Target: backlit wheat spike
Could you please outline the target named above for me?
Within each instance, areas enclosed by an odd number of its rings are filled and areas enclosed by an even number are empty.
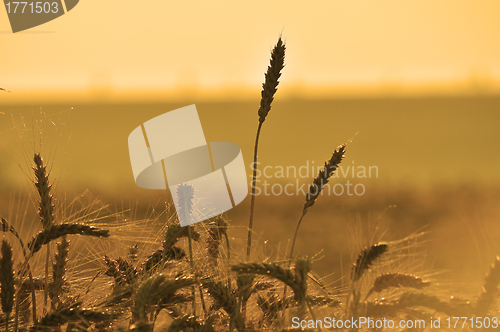
[[[136,293],[133,312],[136,321],[147,321],[147,313],[150,306],[155,305],[161,300],[163,300],[163,304],[169,303],[168,300],[173,300],[175,294],[179,289],[194,285],[196,280],[186,277],[182,278],[168,279],[164,275],[158,274],[147,279],[141,283]]]
[[[96,237],[110,237],[109,230],[101,230],[95,227],[81,224],[63,224],[54,224],[49,226],[41,231],[36,235],[33,238],[28,244],[28,247],[32,255],[41,249],[43,245],[47,244],[53,240],[57,239],[65,235],[82,235]]]
[[[49,183],[49,176],[46,170],[46,165],[44,165],[43,160],[39,153],[35,153],[34,156],[35,167],[33,167],[35,178],[34,184],[37,189],[40,199],[38,212],[42,225],[44,229],[54,224],[54,209],[53,198],[50,193],[51,187]],[[48,290],[48,277],[49,269],[50,251],[50,247],[47,247],[46,255],[45,276],[46,286],[44,290],[44,303],[47,308]]]
[[[6,219],[2,218],[0,218],[0,231],[3,232],[9,232],[13,234],[18,240],[23,251],[24,256],[26,257],[26,253],[25,249],[24,244],[18,233],[15,229]]]
[[[355,263],[353,264],[351,274],[351,280],[355,282],[359,280],[363,275],[366,270],[372,265],[377,258],[387,251],[388,247],[386,244],[375,244],[368,248],[363,249],[361,253],[359,254],[357,259]]]
[[[328,183],[330,178],[338,168],[338,166],[341,162],[344,157],[346,147],[346,143],[337,147],[332,156],[327,162],[326,160],[324,167],[320,170],[318,175],[313,181],[312,185],[310,185],[308,193],[306,196],[306,201],[304,205],[304,210],[308,209],[309,207],[313,206],[316,200],[322,192],[324,186]]]
[[[54,220],[54,209],[53,198],[50,193],[51,187],[48,180],[49,176],[46,171],[46,165],[43,164],[43,160],[39,153],[35,153],[34,156],[35,167],[33,167],[34,172],[36,180],[34,182],[38,192],[40,198],[39,207],[38,213],[42,224],[44,228],[45,228],[52,224]]]
[[[229,289],[227,285],[219,281],[215,281],[210,279],[205,279],[207,280],[202,281],[203,285],[208,291],[210,295],[215,301],[215,311],[222,307],[229,316],[233,315],[238,311],[237,304],[237,300],[235,294]]]
[[[109,320],[112,316],[111,314],[102,312],[84,309],[80,309],[76,307],[71,307],[69,308],[66,307],[62,308],[58,308],[50,312],[41,318],[30,330],[31,331],[49,330],[50,331],[55,329],[43,329],[49,327],[56,327],[69,322],[75,322],[82,321],[91,322],[95,323]]]
[[[372,287],[369,291],[366,297],[367,299],[373,292],[379,293],[390,288],[400,288],[402,287],[407,288],[422,289],[430,284],[429,282],[425,282],[419,277],[411,275],[395,273],[390,273],[386,274],[383,274],[377,277]]]
[[[230,317],[230,330],[234,327],[239,331],[245,331],[245,321],[240,312],[238,308],[238,302],[236,297],[228,286],[219,281],[215,281],[206,279],[208,280],[203,281],[203,286],[208,289],[208,291],[211,296],[215,301],[217,309],[222,308]]]
[[[163,243],[163,248],[167,250],[174,246],[180,238],[189,236],[188,231],[189,226],[183,227],[176,223],[174,223],[168,226],[167,231],[165,235],[165,240]],[[198,232],[192,229],[191,236],[194,241],[200,241],[201,236]]]
[[[1,248],[0,271],[0,298],[1,302],[2,310],[5,314],[5,331],[8,332],[8,324],[10,320],[10,315],[13,309],[14,301],[15,288],[13,267],[12,248],[6,240],[3,240]]]
[[[308,194],[306,196],[306,201],[305,201],[301,215],[296,225],[294,235],[291,246],[289,257],[290,261],[293,259],[293,255],[298,233],[301,223],[308,210],[309,207],[313,206],[316,200],[319,196],[322,191],[324,186],[328,183],[329,179],[334,173],[337,169],[339,165],[344,157],[345,147],[346,149],[346,143],[338,147],[333,153],[332,157],[326,162],[324,166],[319,172],[318,176],[314,179],[312,184],[309,188]]]
[[[258,113],[259,117],[259,123],[256,135],[254,150],[254,155],[253,170],[252,183],[251,204],[248,230],[247,251],[247,262],[250,258],[252,238],[253,218],[255,203],[255,197],[257,165],[258,155],[257,157],[259,139],[262,126],[271,108],[272,101],[274,100],[274,94],[276,93],[279,82],[278,80],[281,75],[281,70],[284,68],[285,46],[280,36],[276,45],[271,54],[270,64],[265,75],[265,80],[261,94],[261,101]]]
[[[307,259],[298,259],[293,273],[291,269],[285,269],[275,263],[242,263],[231,267],[231,270],[241,274],[253,274],[266,275],[272,277],[281,281],[294,290],[295,300],[302,304],[305,301],[307,289],[307,274],[310,268],[310,261]]]
[[[161,263],[164,257],[166,261],[171,260],[179,260],[183,259],[186,255],[183,249],[176,246],[172,246],[164,253],[164,249],[160,249],[154,252],[149,256],[145,260],[141,265],[140,273],[142,274],[147,273],[153,270],[158,267],[160,267],[160,263]]]
[[[293,288],[297,288],[298,286],[296,283],[295,278],[293,272],[289,269],[285,269],[276,263],[240,263],[231,267],[232,271],[242,274],[250,274],[267,275],[279,280]]]
[[[498,285],[500,282],[500,257],[497,256],[494,263],[491,266],[490,271],[484,280],[484,284],[480,295],[476,305],[476,315],[487,315],[489,309],[498,296]]]
[[[51,303],[52,309],[56,308],[60,301],[60,296],[62,292],[62,288],[65,281],[66,264],[68,255],[69,247],[69,243],[66,239],[66,237],[63,237],[61,242],[57,244],[57,252],[55,255],[55,261],[52,266],[53,266],[53,280],[50,286],[50,290],[49,295],[51,299]]]
[[[265,80],[261,94],[261,100],[260,107],[258,112],[259,118],[259,122],[262,123],[264,122],[271,108],[272,101],[274,100],[274,95],[277,91],[280,75],[281,77],[281,72],[284,67],[285,45],[280,37],[278,41],[271,54],[270,64],[265,75]]]

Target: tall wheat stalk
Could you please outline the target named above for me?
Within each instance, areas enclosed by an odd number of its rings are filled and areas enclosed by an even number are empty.
[[[46,171],[46,165],[44,165],[43,160],[39,153],[35,153],[33,159],[35,163],[33,170],[36,178],[34,183],[37,189],[40,198],[38,214],[43,227],[45,229],[53,224],[54,220],[54,206],[51,193],[50,195],[51,186],[48,181],[49,176]],[[50,247],[47,245],[45,272],[45,278],[44,301],[45,309],[47,309],[48,291],[49,286],[48,283],[49,266],[50,254]]]
[[[279,83],[278,79],[281,75],[281,71],[284,67],[285,45],[280,36],[276,45],[271,54],[270,64],[265,75],[265,80],[261,94],[261,101],[258,113],[259,117],[259,123],[257,131],[254,149],[254,154],[252,184],[251,204],[248,231],[247,254],[247,260],[249,260],[251,255],[252,234],[255,200],[255,189],[256,183],[258,143],[262,126],[271,108],[271,105]]]
[[[339,165],[344,157],[345,147],[346,149],[346,143],[338,147],[333,153],[332,157],[326,162],[324,166],[320,171],[317,177],[313,181],[309,188],[308,194],[306,196],[306,200],[303,207],[302,213],[296,225],[294,235],[291,246],[289,257],[290,261],[292,260],[293,256],[294,249],[300,225],[309,208],[314,205],[315,201],[319,196],[322,191],[324,186],[329,182],[329,179],[337,169]]]

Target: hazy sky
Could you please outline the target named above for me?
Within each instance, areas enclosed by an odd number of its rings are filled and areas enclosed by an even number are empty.
[[[244,0],[190,1],[163,1],[83,0],[67,14],[53,21],[23,32],[12,34],[5,9],[0,9],[0,86],[16,92],[75,90],[158,90],[193,87],[215,89],[231,87],[259,88],[268,62],[269,52],[282,30],[287,42],[286,68],[282,77],[287,86],[345,85],[445,84],[470,80],[470,76],[500,81],[500,19],[500,0],[320,0],[311,2]]]

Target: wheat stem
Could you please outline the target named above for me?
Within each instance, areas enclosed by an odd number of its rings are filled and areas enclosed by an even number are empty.
[[[293,257],[293,254],[297,237],[299,228],[302,221],[307,212],[307,209],[303,209],[303,211],[296,225],[296,226],[293,239],[292,242],[290,251],[289,260],[291,261]]]
[[[248,230],[247,253],[247,261],[249,261],[251,256],[252,235],[255,201],[255,193],[258,152],[258,144],[262,125],[266,118],[271,108],[272,101],[274,100],[274,94],[276,93],[279,82],[278,80],[281,75],[281,71],[284,67],[285,47],[284,43],[282,41],[280,36],[276,45],[271,54],[270,64],[265,75],[265,82],[261,94],[261,101],[258,113],[259,117],[259,123],[257,131],[254,149],[254,159],[253,166],[252,187],[250,215]]]
[[[194,273],[193,251],[192,244],[191,230],[191,226],[187,226],[188,228],[188,239],[189,253],[190,261],[191,273]],[[193,285],[191,290],[193,299],[192,300],[192,307],[193,315],[196,316],[196,301],[195,290],[195,286]]]
[[[251,202],[250,213],[250,217],[248,229],[247,253],[247,261],[250,260],[251,254],[252,235],[253,223],[254,213],[255,201],[255,197],[257,166],[257,160],[258,144],[261,130],[263,122],[259,122],[255,143],[254,150],[254,161],[252,167],[253,167],[252,184]]]

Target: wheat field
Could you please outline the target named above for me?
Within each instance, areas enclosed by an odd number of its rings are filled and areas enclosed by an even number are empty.
[[[321,151],[325,167],[307,177],[304,195],[253,195],[233,210],[191,226],[180,227],[178,214],[191,214],[189,188],[184,188],[185,210],[175,211],[169,193],[140,192],[126,180],[119,180],[122,186],[115,187],[95,169],[98,186],[88,185],[85,180],[73,179],[73,186],[84,185],[86,190],[73,195],[64,192],[62,172],[57,174],[57,160],[71,145],[60,140],[64,135],[54,128],[65,121],[67,109],[55,113],[59,118],[36,111],[31,119],[18,118],[15,107],[11,108],[13,130],[2,130],[15,135],[23,145],[18,171],[27,185],[23,194],[15,194],[14,184],[4,172],[0,177],[3,182],[0,204],[2,239],[0,265],[1,326],[7,331],[244,331],[333,330],[346,331],[417,330],[486,330],[498,323],[498,285],[500,281],[500,249],[495,240],[500,231],[495,223],[500,214],[496,203],[500,197],[495,175],[496,159],[483,167],[485,183],[446,185],[424,188],[413,185],[391,186],[371,178],[365,184],[370,191],[363,195],[346,196],[326,195],[327,184],[345,183],[335,177],[356,159],[373,158],[373,165],[399,164],[400,160],[373,151],[374,144],[365,148],[365,158],[355,147],[365,141],[339,117],[327,121],[302,110],[291,113],[315,124],[301,135],[290,129],[301,142],[292,144],[297,156]],[[250,115],[257,127],[239,134],[235,140],[251,137],[252,146],[242,142],[243,149],[254,153],[245,160],[262,161],[283,144],[275,132],[281,133],[278,109],[292,106],[274,102],[285,57],[285,46],[280,39],[273,50],[263,86],[260,107]],[[496,119],[497,97],[484,97],[450,101],[461,105],[468,104],[485,108],[483,116]],[[417,173],[438,154],[423,143],[421,150],[405,151],[418,161],[408,172]],[[73,172],[89,172],[84,149],[67,153],[79,161]],[[420,324],[401,328],[377,324],[402,320]],[[446,162],[468,164],[475,156],[475,151],[462,151],[463,159]],[[348,321],[360,320],[372,318],[373,325],[344,325]],[[256,184],[259,168],[251,167],[249,183]],[[484,138],[487,151],[496,145],[495,137]],[[290,102],[301,110],[311,106],[305,101]],[[417,140],[436,142],[437,138],[422,135]],[[98,141],[87,142],[87,146],[103,144],[105,135]],[[405,143],[404,129],[399,128],[399,141]],[[358,101],[347,105],[354,108],[370,101]],[[397,149],[395,142],[379,141],[375,145],[391,144]],[[457,326],[454,317],[467,317]],[[428,102],[442,107],[442,99]],[[397,108],[405,101],[396,100],[392,107]],[[223,122],[217,121],[229,130],[238,131]],[[387,101],[374,101],[382,109]],[[421,103],[410,99],[408,106]],[[480,133],[486,128],[472,128]],[[439,155],[445,159],[449,150]],[[458,167],[449,171],[461,173]]]

